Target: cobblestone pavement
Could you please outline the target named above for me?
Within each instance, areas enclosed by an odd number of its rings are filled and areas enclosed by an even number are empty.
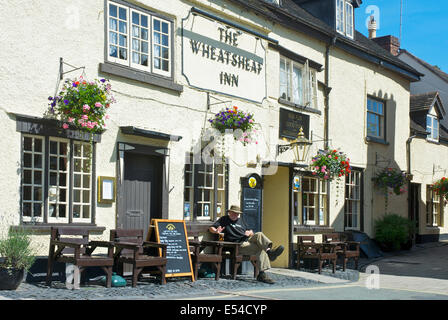
[[[217,281],[212,278],[199,278],[199,280],[192,282],[186,278],[169,278],[166,285],[161,285],[155,278],[143,278],[138,284],[136,288],[132,288],[129,278],[126,287],[106,288],[101,283],[90,282],[84,285],[78,290],[67,290],[64,283],[55,281],[50,289],[43,283],[22,283],[16,291],[0,291],[0,300],[113,300],[117,299],[136,300],[169,299],[174,299],[197,295],[211,296],[233,291],[279,288],[296,287],[309,287],[325,285],[321,282],[301,277],[278,274],[268,272],[269,276],[277,282],[274,284],[266,284],[255,280],[252,275],[239,275],[236,280],[224,277]],[[358,271],[348,269],[344,272],[338,269],[334,275],[329,269],[324,269],[321,274],[351,281],[358,281]]]

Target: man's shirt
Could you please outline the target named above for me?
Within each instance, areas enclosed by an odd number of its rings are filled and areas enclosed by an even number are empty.
[[[231,242],[242,242],[249,238],[245,235],[245,231],[249,229],[241,218],[239,218],[235,221],[232,221],[228,215],[219,218],[212,226],[217,229],[220,226],[226,228],[223,230],[224,236],[224,240]]]

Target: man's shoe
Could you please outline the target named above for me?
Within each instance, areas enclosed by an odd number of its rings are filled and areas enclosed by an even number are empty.
[[[284,247],[281,245],[273,249],[269,250],[267,253],[270,261],[274,261],[279,255],[281,255],[284,250]]]
[[[274,284],[275,282],[275,281],[268,277],[266,273],[262,271],[263,272],[259,272],[259,275],[257,277],[257,281],[258,281],[270,284]]]

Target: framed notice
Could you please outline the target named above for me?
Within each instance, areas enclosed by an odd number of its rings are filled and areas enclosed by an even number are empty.
[[[113,177],[98,176],[98,203],[111,203],[115,202],[116,186],[116,179]]]
[[[191,259],[185,222],[184,220],[153,219],[152,218],[151,223],[155,230],[155,238],[158,243],[162,243],[167,245],[167,254],[166,277],[171,277],[190,276],[193,282],[195,281],[193,272]]]

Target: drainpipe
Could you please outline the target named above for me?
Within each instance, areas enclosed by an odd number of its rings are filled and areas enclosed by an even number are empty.
[[[324,91],[325,95],[324,102],[324,149],[328,149],[329,139],[329,109],[330,97],[329,97],[331,89],[329,86],[330,61],[330,48],[336,43],[337,37],[333,37],[330,42],[330,43],[326,45],[325,58],[325,86]]]
[[[416,137],[416,135],[412,135],[407,139],[406,144],[407,169],[406,174],[408,181],[407,185],[408,189],[408,213],[412,205],[411,200],[412,202],[412,198],[410,193],[411,191],[411,180],[410,175],[411,177],[411,156],[410,149],[412,140]],[[416,243],[416,234],[417,230],[415,228],[412,235],[412,247],[415,247]],[[410,217],[412,221],[416,222],[416,217],[413,216],[415,212],[412,212]]]

